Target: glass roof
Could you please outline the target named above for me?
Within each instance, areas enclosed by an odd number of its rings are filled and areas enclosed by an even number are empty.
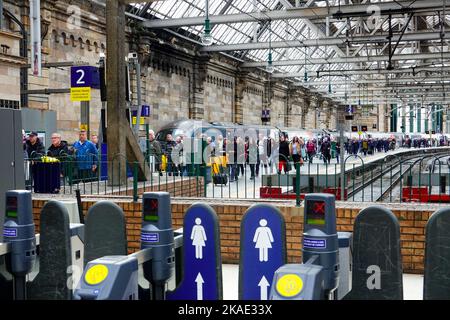
[[[240,44],[254,42],[268,42],[299,41],[324,37],[325,22],[311,22],[304,19],[281,20],[212,25],[211,33],[215,44]],[[327,74],[327,70],[343,70],[380,68],[379,63],[347,63],[333,64],[333,57],[345,56],[346,50],[345,46],[313,47],[305,48],[300,46],[287,48],[271,48],[273,61],[288,60],[300,60],[302,64],[275,67],[276,73],[298,73],[303,75],[306,69],[309,81],[324,82],[319,87],[323,92],[324,87],[328,88],[328,82],[338,82],[332,86],[344,88],[348,85],[344,79],[337,71]],[[148,19],[167,19],[205,16],[206,0],[157,0],[150,3],[131,4],[133,14],[144,16]],[[287,6],[294,7],[296,0],[209,0],[209,15],[217,15],[259,12],[273,10],[285,10]],[[245,61],[251,61],[264,62],[268,60],[269,49],[233,51],[230,55]],[[350,56],[373,56],[380,55],[384,48],[372,48],[365,45],[349,45]],[[181,32],[194,40],[198,41],[203,33],[204,26],[190,26],[172,30],[176,32]],[[347,26],[347,20],[330,22],[330,36],[337,35],[345,37]],[[318,1],[308,0],[299,0],[301,6],[317,6],[338,5],[339,0]],[[350,19],[351,33],[358,29],[367,29],[360,19]],[[378,29],[377,34],[387,34],[389,26],[388,19],[384,16]],[[407,45],[399,45],[395,54],[401,53],[405,54],[414,52],[412,47]],[[406,22],[406,18],[392,18],[392,25],[401,29]],[[439,24],[439,17],[426,17],[426,25],[430,27]],[[366,79],[367,75],[351,75],[352,86],[357,86],[357,79]],[[313,58],[326,58],[330,63],[326,64],[312,63]],[[415,66],[415,61],[406,61],[402,67],[408,67]],[[296,82],[304,83],[304,76],[289,79]],[[429,52],[439,52],[438,48],[430,46]],[[317,71],[321,71],[321,77],[317,78]],[[450,17],[446,15],[446,23],[450,21]],[[310,26],[315,24],[313,31]],[[384,61],[381,66],[386,66]],[[390,2],[385,0],[381,2]]]

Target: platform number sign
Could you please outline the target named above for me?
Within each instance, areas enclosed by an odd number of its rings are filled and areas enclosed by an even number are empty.
[[[368,126],[364,125],[362,126],[361,127],[361,131],[363,132],[367,132],[367,127]]]
[[[358,132],[358,127],[356,126],[351,126],[351,131],[354,132]]]
[[[98,68],[91,66],[75,66],[71,68],[71,101],[91,101],[91,88],[98,89],[99,87],[99,73]]]

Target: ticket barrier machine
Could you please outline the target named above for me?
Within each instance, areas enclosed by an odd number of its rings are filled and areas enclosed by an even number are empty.
[[[330,194],[308,194],[305,196],[304,209],[303,264],[287,264],[279,268],[274,274],[273,285],[270,292],[270,300],[309,300],[338,299],[346,295],[351,288],[348,274],[351,270],[351,234],[342,232],[340,241],[336,229],[335,196]],[[343,268],[341,272],[339,260],[339,241],[342,245],[342,255],[344,259],[341,263]],[[338,291],[339,277],[343,270],[345,281]]]
[[[0,276],[2,283],[2,297],[7,299],[22,300],[29,299],[31,293],[26,289],[32,286],[35,279],[38,278],[40,269],[39,260],[40,242],[41,236],[35,233],[32,210],[32,197],[30,191],[14,190],[6,191],[5,209],[4,213],[5,217],[3,239],[4,243],[0,243]],[[83,225],[79,224],[70,224],[71,241],[72,247],[71,257],[72,267],[77,266],[82,268],[83,254]],[[7,284],[11,279],[13,284],[11,293]],[[74,282],[78,281],[73,278]]]
[[[182,246],[183,234],[174,234],[172,227],[171,217],[170,194],[166,192],[149,192],[143,194],[143,204],[141,238],[141,251],[127,256],[107,256],[89,262],[85,268],[78,286],[74,294],[74,298],[80,300],[138,300],[138,275],[139,267],[142,266],[144,277],[151,285],[151,297],[155,300],[161,300],[165,299],[167,283],[174,274],[175,264],[175,249]]]
[[[7,271],[13,276],[13,291],[15,300],[22,300],[26,299],[26,276],[30,273],[34,266],[36,259],[36,237],[34,227],[32,212],[32,204],[31,193],[28,191],[10,191],[6,192],[5,207],[4,237],[5,245],[4,254],[9,253],[9,257],[6,258],[6,263]]]

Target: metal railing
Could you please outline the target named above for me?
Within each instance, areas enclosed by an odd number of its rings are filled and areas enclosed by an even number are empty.
[[[363,157],[351,155],[346,157],[344,164],[344,180],[345,190],[340,190],[340,173],[341,165],[337,163],[326,163],[316,156],[313,163],[309,163],[307,159],[294,163],[291,158],[285,159],[286,167],[278,162],[263,162],[230,164],[222,157],[212,157],[210,163],[181,165],[169,163],[162,171],[158,164],[146,159],[143,166],[136,162],[127,161],[123,155],[119,155],[111,161],[97,160],[88,164],[96,164],[96,170],[89,170],[89,166],[70,155],[60,156],[60,162],[52,163],[43,162],[40,155],[25,160],[26,176],[26,187],[37,193],[75,194],[76,189],[83,195],[114,196],[132,196],[136,201],[144,191],[169,191],[174,196],[191,197],[196,198],[201,197],[219,199],[292,199],[299,205],[305,193],[314,192],[323,192],[334,193],[339,201],[341,192],[345,193],[347,201],[367,202],[386,201],[392,202],[413,201],[423,201],[424,195],[420,198],[417,193],[426,186],[428,194],[435,194],[441,202],[446,201],[445,195],[450,196],[450,157],[447,149],[427,154],[426,149],[420,154],[385,157],[366,163]],[[118,171],[108,170],[111,166],[118,165]],[[142,175],[147,176],[146,180],[139,180]],[[113,172],[119,172],[116,177]],[[125,165],[126,169],[119,167]]]

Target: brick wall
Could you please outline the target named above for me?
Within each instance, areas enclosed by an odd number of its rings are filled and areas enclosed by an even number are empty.
[[[430,216],[436,209],[429,206],[410,206],[402,203],[403,210],[397,210],[390,208],[399,220],[401,228],[401,241],[403,261],[403,268],[405,273],[423,273],[424,267],[425,229],[426,223]],[[221,234],[222,258],[223,263],[239,263],[239,245],[241,219],[246,210],[250,207],[251,203],[225,202],[221,203],[209,203],[219,216]],[[301,262],[301,247],[303,224],[303,208],[298,208],[285,202],[275,203],[280,210],[286,221],[286,229],[288,262],[293,263]],[[123,200],[116,200],[117,204],[123,208],[127,222],[127,234],[129,253],[134,252],[140,248],[141,204]],[[342,203],[337,206],[337,225],[338,231],[353,231],[354,219],[363,207],[369,204],[360,204],[359,208],[349,204]],[[182,227],[184,214],[194,200],[179,200],[172,200],[172,213],[173,225],[175,229]],[[34,200],[33,211],[38,233],[39,231],[39,213],[46,200]],[[86,199],[83,203],[84,212],[87,212],[88,208],[94,204],[96,200]]]
[[[196,177],[190,178],[184,177],[180,179],[174,181],[172,177],[167,177],[167,183],[165,176],[159,180],[155,179],[151,185],[148,181],[145,186],[139,185],[137,191],[138,195],[141,195],[145,192],[158,191],[165,192],[169,192],[172,197],[202,197],[204,193],[204,181],[203,177]],[[133,196],[133,191],[132,186],[129,186],[128,189],[119,191],[112,192],[111,195],[122,196]]]

